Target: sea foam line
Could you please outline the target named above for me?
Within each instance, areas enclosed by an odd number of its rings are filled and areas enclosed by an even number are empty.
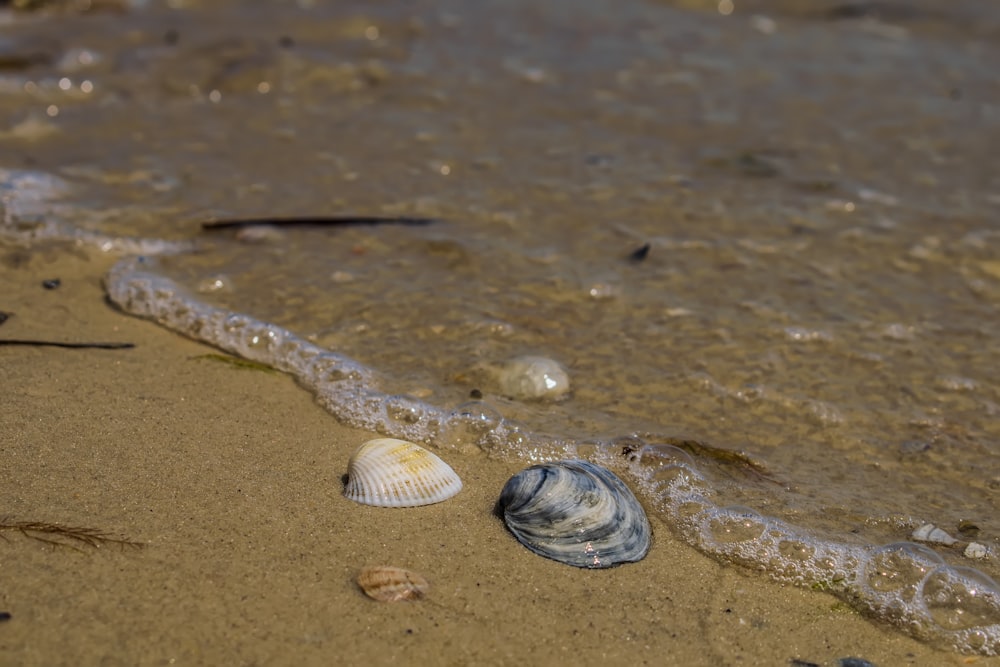
[[[678,535],[698,549],[717,558],[763,572],[775,580],[825,590],[920,639],[949,646],[961,652],[1000,656],[1000,587],[985,574],[972,568],[948,565],[930,548],[906,541],[874,548],[823,540],[789,524],[742,507],[721,507],[711,501],[714,491],[688,454],[670,445],[647,445],[632,456],[627,466],[636,485]],[[580,455],[594,445],[529,433],[482,402],[472,402],[449,411],[416,399],[382,392],[379,374],[352,359],[320,347],[284,328],[198,301],[170,279],[156,273],[155,258],[133,257],[119,261],[108,273],[104,282],[110,299],[128,313],[156,321],[172,331],[288,373],[315,394],[319,403],[345,424],[391,436],[447,448],[477,447],[489,453],[536,462]],[[620,448],[607,440],[594,452],[594,458],[621,465]]]

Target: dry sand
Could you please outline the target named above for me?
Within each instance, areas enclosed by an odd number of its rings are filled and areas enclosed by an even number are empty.
[[[0,247],[0,310],[15,313],[0,329],[0,338],[131,341],[136,349],[115,351],[0,346],[2,417],[0,440],[0,515],[11,521],[40,521],[98,528],[144,547],[57,548],[6,530],[0,543],[0,610],[12,614],[0,627],[0,665],[285,665],[364,664],[788,665],[793,658],[831,666],[841,657],[860,656],[880,665],[1000,665],[1000,660],[962,656],[936,650],[866,619],[830,595],[773,584],[763,576],[717,563],[676,540],[665,526],[654,521],[655,545],[644,562],[603,571],[583,571],[542,559],[518,545],[490,513],[502,483],[523,464],[450,454],[447,459],[465,480],[465,490],[446,504],[394,511],[356,505],[341,497],[341,477],[352,450],[373,434],[342,427],[288,377],[202,358],[213,350],[117,311],[105,301],[99,279],[113,259],[65,245],[33,250]],[[392,604],[370,601],[355,587],[354,576],[363,565],[386,563],[415,569],[429,578],[433,588],[425,601]],[[63,282],[55,291],[42,289],[41,280],[57,277]]]

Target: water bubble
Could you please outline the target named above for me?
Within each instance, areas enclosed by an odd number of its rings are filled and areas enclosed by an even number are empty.
[[[232,281],[229,277],[223,274],[218,274],[206,277],[199,281],[196,286],[196,291],[203,294],[210,293],[231,293],[233,289]]]
[[[711,511],[706,522],[706,526],[712,539],[719,545],[723,545],[750,541],[757,539],[765,532],[766,524],[763,518],[756,512],[748,508],[733,506]]]
[[[783,557],[792,561],[799,562],[808,561],[815,553],[815,548],[811,545],[803,541],[795,539],[783,539],[778,544],[778,550]]]
[[[937,624],[948,630],[959,630],[996,624],[1000,624],[1000,586],[982,571],[967,567],[942,565],[930,573],[924,580],[920,595],[924,604]]]
[[[689,520],[693,520],[701,516],[712,506],[710,502],[702,496],[692,495],[676,505],[675,513],[679,520],[684,521]]]
[[[325,384],[340,382],[347,379],[351,379],[351,372],[346,368],[342,358],[338,355],[326,353],[317,355],[309,366],[307,375],[314,385],[321,387]]]
[[[658,487],[673,487],[675,490],[679,484],[690,484],[690,475],[691,471],[687,466],[672,464],[658,466],[648,477],[649,481]]]
[[[525,451],[531,444],[531,438],[526,428],[521,424],[513,420],[503,419],[504,441],[504,450],[518,453]]]
[[[248,328],[249,324],[246,317],[235,313],[232,313],[227,316],[224,321],[223,326],[225,332],[233,336],[240,336],[242,332]]]
[[[966,633],[965,638],[966,645],[974,652],[986,652],[985,649],[989,640],[988,636],[985,632],[978,630],[973,630]],[[994,655],[997,651],[993,651]]]
[[[386,398],[384,402],[385,413],[390,420],[404,424],[414,424],[420,421],[424,415],[425,409],[424,405],[420,400],[410,396],[404,395],[394,395]]]
[[[275,328],[267,327],[268,328],[247,331],[244,341],[247,351],[254,355],[254,358],[267,358],[267,351],[268,351],[278,346],[283,338],[281,330]]]
[[[361,392],[358,398],[358,404],[361,410],[368,416],[376,421],[384,423],[386,415],[386,409],[384,403],[384,395],[376,391],[370,390]]]
[[[480,401],[471,401],[461,405],[450,413],[442,430],[440,441],[441,446],[457,449],[467,449],[473,446],[485,445],[488,440],[487,436],[495,431],[502,420],[501,414],[487,403]]]
[[[598,455],[607,450],[608,444],[598,440],[587,440],[576,444],[574,448],[576,457],[593,461]]]
[[[865,581],[874,592],[888,593],[917,586],[927,574],[943,563],[943,559],[935,552],[927,547],[910,542],[899,542],[882,547],[871,554],[865,567]]]
[[[815,560],[815,565],[818,570],[831,572],[835,570],[837,566],[836,560],[828,555]]]
[[[642,447],[639,452],[638,459],[639,464],[644,467],[648,467],[659,468],[667,464],[683,464],[693,468],[695,467],[693,457],[687,452],[673,445],[665,444],[650,444]]]
[[[652,488],[653,492],[665,500],[676,498],[682,498],[689,495],[702,493],[706,490],[703,478],[694,470],[683,464],[662,465],[648,476],[647,481]]]

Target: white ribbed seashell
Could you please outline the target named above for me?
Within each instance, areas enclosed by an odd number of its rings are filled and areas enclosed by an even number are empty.
[[[348,478],[344,493],[347,498],[362,504],[386,507],[411,507],[438,503],[455,495],[462,489],[462,482],[453,469],[435,454],[411,442],[388,438],[379,438],[364,443],[351,458],[348,465]]]

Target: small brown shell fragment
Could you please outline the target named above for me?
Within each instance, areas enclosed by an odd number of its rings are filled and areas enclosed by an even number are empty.
[[[423,599],[429,588],[429,583],[422,575],[406,569],[392,566],[369,566],[361,569],[357,579],[357,583],[364,593],[373,599],[384,602],[395,602]]]

